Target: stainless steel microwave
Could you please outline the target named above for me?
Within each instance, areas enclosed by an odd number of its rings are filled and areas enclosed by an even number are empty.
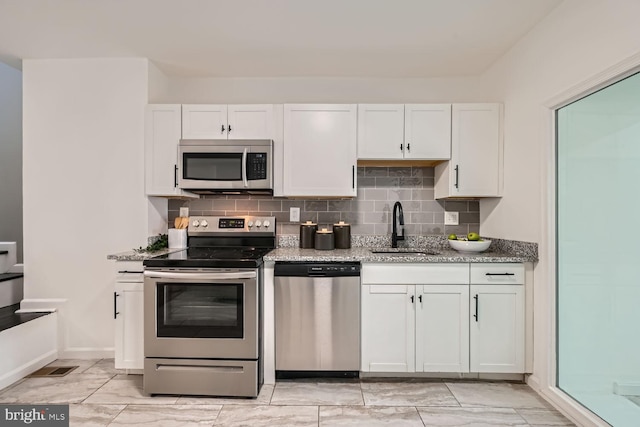
[[[179,144],[179,163],[178,186],[183,189],[202,194],[273,194],[273,140],[181,140]]]

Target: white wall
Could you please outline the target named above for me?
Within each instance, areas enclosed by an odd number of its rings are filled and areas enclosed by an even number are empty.
[[[153,103],[218,103],[222,104],[263,103],[417,103],[480,102],[499,101],[488,93],[478,78],[471,77],[455,78],[410,79],[350,78],[210,78],[190,79],[170,77],[168,92],[162,94],[154,92]]]
[[[18,70],[0,62],[0,241],[17,242],[17,261],[21,263],[23,258],[22,207],[22,73]]]
[[[51,60],[25,60],[23,64],[24,95],[24,223],[25,299],[66,299],[61,316],[64,338],[62,354],[67,356],[112,355],[114,339],[113,318],[113,291],[114,263],[105,258],[109,254],[147,245],[149,207],[144,192],[144,109],[148,99],[148,78],[147,59],[56,59]]]
[[[545,390],[548,383],[552,356],[549,351],[552,334],[552,295],[554,291],[553,279],[550,275],[548,259],[552,243],[548,238],[551,225],[547,222],[549,195],[548,178],[554,167],[549,158],[553,145],[551,113],[548,105],[551,100],[633,55],[640,53],[640,27],[637,19],[640,14],[640,3],[636,0],[565,0],[483,76],[487,86],[496,87],[498,96],[505,102],[505,179],[504,196],[501,201],[489,200],[481,202],[481,234],[540,243],[539,249],[540,261],[535,268],[535,337],[534,382],[540,382]],[[592,194],[602,198],[602,203],[606,203],[606,194]]]

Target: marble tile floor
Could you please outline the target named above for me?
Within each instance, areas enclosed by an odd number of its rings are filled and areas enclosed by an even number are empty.
[[[270,426],[364,426],[368,427],[385,426],[393,427],[412,426],[570,426],[574,425],[524,384],[505,382],[473,382],[469,381],[397,379],[327,380],[294,380],[278,381],[276,385],[264,385],[257,399],[180,396],[149,396],[142,391],[142,375],[129,375],[113,368],[113,359],[96,360],[58,360],[51,365],[79,365],[77,369],[62,378],[25,378],[0,391],[0,404],[70,404],[70,426],[125,426],[136,425],[159,426]]]

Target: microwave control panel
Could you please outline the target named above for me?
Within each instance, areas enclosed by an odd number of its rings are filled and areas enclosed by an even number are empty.
[[[247,180],[262,180],[267,179],[267,153],[247,153]]]

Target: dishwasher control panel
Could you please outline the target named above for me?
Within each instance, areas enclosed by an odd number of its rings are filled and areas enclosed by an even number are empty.
[[[360,276],[361,266],[359,262],[325,262],[321,263],[305,262],[276,262],[273,275],[278,276],[307,277],[333,277],[356,276]]]

